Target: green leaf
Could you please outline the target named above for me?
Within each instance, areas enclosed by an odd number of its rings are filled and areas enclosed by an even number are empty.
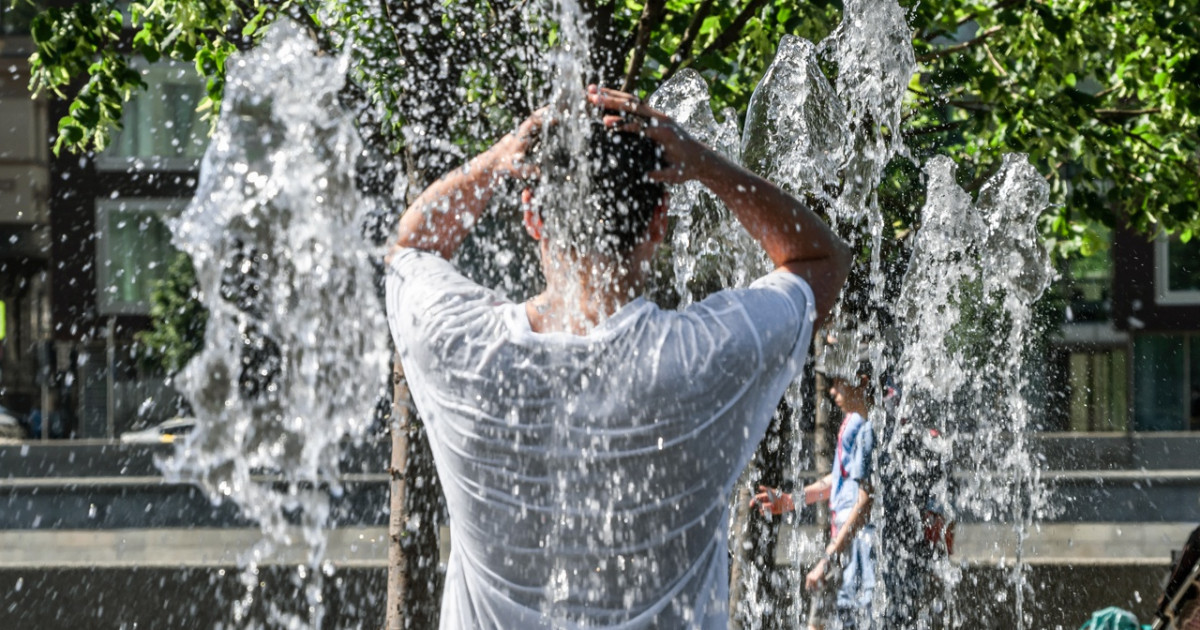
[[[242,29],[242,35],[249,38],[255,34],[263,18],[267,11],[268,7],[267,5],[262,5],[259,9],[257,13]]]
[[[84,129],[75,122],[73,118],[65,117],[60,121],[59,130],[60,138],[71,144],[76,144],[83,140],[85,134]]]
[[[53,19],[51,16],[55,15],[59,10],[53,9],[35,18],[31,26],[32,35],[35,42],[41,43],[50,41],[53,36],[54,30]]]

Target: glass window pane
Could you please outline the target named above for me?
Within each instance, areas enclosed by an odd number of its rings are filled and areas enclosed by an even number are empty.
[[[171,234],[164,218],[179,211],[186,200],[134,200],[114,201],[104,200],[97,205],[98,224],[101,229],[102,252],[108,257],[100,261],[98,277],[101,310],[110,313],[146,313],[149,309],[150,297],[157,282],[165,276],[167,268],[178,252],[171,244]]]
[[[196,110],[204,95],[203,82],[188,65],[161,63],[140,69],[147,88],[136,93],[131,101],[126,104],[122,119],[122,129],[116,132],[109,147],[100,157],[98,166],[106,169],[125,168],[129,158],[150,160],[155,168],[195,168],[196,161],[201,158],[207,145],[207,127]]]
[[[1191,335],[1189,353],[1190,359],[1190,381],[1189,394],[1190,430],[1200,430],[1200,335]]]
[[[109,213],[108,230],[111,277],[110,287],[117,301],[129,304],[148,304],[154,283],[162,277],[172,252],[169,230],[155,211],[136,210]]]
[[[1070,427],[1072,431],[1087,431],[1091,429],[1089,419],[1091,408],[1089,379],[1090,355],[1086,353],[1072,353],[1070,357],[1070,375],[1069,382],[1071,394],[1070,413]]]
[[[1168,244],[1168,250],[1167,255],[1168,261],[1167,280],[1168,290],[1173,292],[1184,291],[1200,291],[1200,239],[1193,239],[1187,243],[1183,243],[1176,239],[1172,239]]]
[[[1112,425],[1111,404],[1111,355],[1107,353],[1093,354],[1093,390],[1094,416],[1093,429],[1100,431],[1111,431],[1115,429]]]
[[[1070,428],[1074,431],[1128,431],[1128,411],[1126,351],[1119,349],[1072,352],[1069,362],[1070,408]]]
[[[1138,335],[1134,341],[1135,355],[1134,376],[1135,428],[1140,431],[1181,430],[1186,427],[1184,415],[1184,336]]]
[[[1127,352],[1123,350],[1110,352],[1111,370],[1110,389],[1112,393],[1110,407],[1112,430],[1125,431],[1129,430],[1128,421],[1128,411],[1129,407],[1128,394],[1128,375]]]

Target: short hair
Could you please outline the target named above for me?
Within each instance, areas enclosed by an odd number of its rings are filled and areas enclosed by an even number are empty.
[[[540,179],[534,197],[535,209],[543,220],[545,237],[551,239],[551,244],[579,254],[596,254],[618,258],[624,258],[647,234],[654,209],[663,200],[664,184],[650,180],[648,173],[665,167],[660,146],[640,133],[613,130],[596,119],[585,123],[582,138],[573,139],[565,123],[546,129],[545,136],[531,152],[540,172]]]

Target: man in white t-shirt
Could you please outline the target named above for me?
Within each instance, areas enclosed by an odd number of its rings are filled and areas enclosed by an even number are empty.
[[[629,95],[591,86],[586,98],[602,114],[574,155],[551,140],[563,131],[536,114],[500,142],[424,190],[401,219],[397,244],[389,256],[387,307],[391,330],[431,445],[449,509],[452,547],[441,611],[441,628],[725,628],[728,623],[727,496],[755,448],[784,389],[803,366],[813,327],[827,316],[847,275],[850,250],[810,209],[769,182],[739,167],[687,135],[675,122]],[[655,249],[666,233],[666,198],[661,184],[699,180],[725,202],[778,268],[745,289],[722,291],[681,311],[662,310],[640,297]],[[523,196],[525,228],[538,243],[547,288],[524,304],[513,303],[465,278],[448,262],[503,179],[528,179]],[[575,195],[560,184],[590,181]]]

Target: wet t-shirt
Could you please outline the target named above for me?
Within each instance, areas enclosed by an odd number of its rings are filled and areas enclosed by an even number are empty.
[[[420,417],[425,424],[450,513],[451,550],[441,611],[441,628],[726,628],[728,587],[727,529],[729,492],[757,445],[786,386],[802,367],[810,340],[813,315],[811,290],[797,275],[771,272],[747,289],[723,291],[680,311],[663,310],[640,298],[628,304],[585,336],[533,333],[523,308],[468,280],[437,255],[404,249],[394,257],[387,276],[387,316]]]

